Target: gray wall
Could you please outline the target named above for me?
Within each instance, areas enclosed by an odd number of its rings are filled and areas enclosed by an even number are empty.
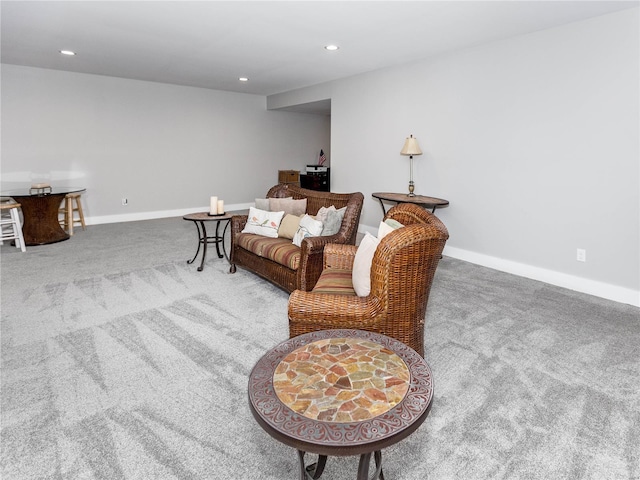
[[[330,97],[332,104],[332,187],[339,191],[363,191],[366,200],[361,222],[375,230],[382,214],[380,207],[370,196],[375,191],[407,192],[409,159],[398,154],[407,135],[417,136],[424,154],[415,158],[416,193],[449,199],[450,207],[436,212],[449,228],[448,255],[627,303],[640,305],[640,226],[638,9],[634,9],[436,57],[411,65],[371,73],[267,98],[269,106],[279,106]],[[587,250],[587,262],[576,262],[577,247]]]
[[[304,169],[307,163],[316,163],[320,148],[328,150],[330,141],[330,118],[322,116],[287,112],[266,111],[266,97],[195,88],[2,64],[2,127],[2,190],[46,179],[56,185],[78,185],[88,188],[82,203],[90,224],[176,215],[209,207],[209,196],[216,195],[228,206],[244,204],[264,195],[270,186],[277,184],[277,169]],[[121,206],[122,197],[128,197],[129,206]]]

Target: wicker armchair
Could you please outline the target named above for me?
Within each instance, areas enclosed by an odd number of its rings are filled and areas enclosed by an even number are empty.
[[[293,248],[299,257],[299,265],[295,269],[241,247],[238,240],[240,236],[253,234],[241,233],[247,221],[248,215],[234,215],[231,220],[231,240],[230,273],[235,273],[237,266],[250,270],[289,292],[297,289],[310,291],[318,280],[323,268],[323,251],[326,244],[355,244],[361,211],[364,198],[361,192],[349,193],[338,193],[317,191],[305,189],[292,184],[280,184],[271,188],[267,194],[267,198],[280,198],[307,199],[306,214],[316,215],[321,207],[328,207],[333,205],[337,208],[347,207],[340,229],[335,235],[304,238],[300,247],[292,246],[291,240],[278,239],[283,248]]]
[[[382,238],[374,255],[371,268],[371,293],[365,297],[358,297],[352,290],[346,289],[345,293],[320,293],[327,290],[327,279],[340,278],[340,272],[350,274],[357,247],[349,245],[326,245],[324,253],[324,269],[315,290],[309,292],[297,290],[290,295],[288,307],[290,338],[312,331],[341,328],[352,328],[382,333],[405,343],[422,355],[424,354],[424,329],[426,309],[432,281],[445,244],[449,236],[446,227],[437,217],[420,207],[412,204],[400,204],[390,209],[384,219],[391,218],[405,225]]]

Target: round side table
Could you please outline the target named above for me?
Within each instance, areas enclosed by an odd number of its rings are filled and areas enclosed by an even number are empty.
[[[228,261],[228,257],[224,241],[225,235],[231,220],[232,215],[228,213],[217,215],[211,215],[207,212],[197,212],[199,213],[188,214],[183,216],[183,220],[191,221],[195,223],[198,233],[198,245],[197,250],[193,258],[186,263],[191,264],[196,260],[202,246],[203,250],[200,266],[196,269],[202,272],[207,252],[207,245],[213,242],[216,246],[216,252],[219,258],[225,257]],[[206,222],[216,222],[215,233],[213,236],[208,236],[205,225]],[[220,222],[226,222],[221,237],[219,234]],[[219,246],[222,245],[222,254]]]
[[[298,450],[301,480],[318,479],[322,474],[328,456],[360,455],[357,479],[364,480],[368,478],[371,457],[373,453],[376,469],[373,478],[383,479],[381,450],[402,440],[415,431],[425,420],[430,410],[433,397],[433,386],[431,370],[425,360],[411,348],[392,338],[379,334],[357,330],[327,330],[301,335],[283,342],[265,354],[254,367],[250,375],[248,389],[250,408],[259,425],[275,439]],[[318,454],[317,462],[306,466],[304,457],[306,453]]]

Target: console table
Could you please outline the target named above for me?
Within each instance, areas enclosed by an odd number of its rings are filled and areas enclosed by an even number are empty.
[[[442,208],[448,206],[449,202],[448,200],[420,195],[409,196],[408,194],[399,193],[377,192],[371,195],[379,200],[383,211],[384,216],[386,212],[383,201],[387,201],[397,203],[412,203],[430,209],[433,214],[437,208]]]
[[[358,330],[325,330],[301,335],[283,342],[266,353],[257,363],[250,374],[248,388],[250,408],[254,417],[262,428],[274,438],[298,450],[300,480],[317,479],[322,475],[328,456],[343,456],[360,455],[357,480],[367,480],[372,453],[376,468],[374,478],[383,479],[381,450],[402,440],[415,431],[425,420],[430,410],[433,397],[432,373],[426,361],[410,347],[385,335]],[[317,461],[309,466],[305,464],[305,453],[319,454]]]

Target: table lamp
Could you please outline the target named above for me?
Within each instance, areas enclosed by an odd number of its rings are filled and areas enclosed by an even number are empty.
[[[413,156],[422,154],[416,138],[415,139],[412,135],[406,139],[402,149],[400,153],[401,155],[410,157],[410,173],[409,192],[407,196],[411,197],[415,196],[414,192],[413,171]]]

